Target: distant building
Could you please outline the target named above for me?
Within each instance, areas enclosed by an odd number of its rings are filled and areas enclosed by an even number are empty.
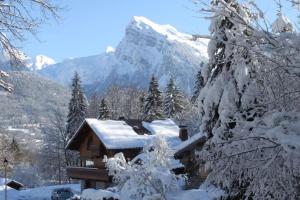
[[[201,159],[197,158],[195,154],[197,150],[201,150],[203,146],[207,140],[206,136],[200,133],[197,134],[189,138],[185,138],[185,140],[175,148],[175,150],[174,155],[175,159],[179,159],[180,161],[184,166],[184,173],[188,174],[187,187],[188,189],[195,188],[199,188],[200,184],[205,180],[209,172],[205,169],[204,164],[206,164],[201,162]],[[183,135],[187,135],[186,133],[182,133]],[[185,129],[180,129],[183,130],[187,130]]]
[[[7,183],[6,185],[11,188],[17,190],[21,190],[24,186],[23,184],[15,180],[9,179],[7,179]],[[5,186],[5,180],[4,178],[0,178],[0,187],[1,185]]]
[[[102,160],[105,154],[109,157],[113,157],[117,153],[122,152],[127,159],[132,159],[139,154],[146,143],[153,137],[160,136],[164,136],[171,147],[178,146],[181,142],[178,136],[180,128],[170,119],[164,120],[157,120],[150,122],[144,122],[140,120],[109,120],[85,119],[85,120],[77,131],[67,144],[66,149],[79,151],[80,155],[80,159],[81,167],[71,167],[67,168],[67,174],[69,178],[80,180],[82,189],[91,188],[102,189],[110,186],[112,182],[112,178],[108,176],[108,172],[105,167],[105,163]]]

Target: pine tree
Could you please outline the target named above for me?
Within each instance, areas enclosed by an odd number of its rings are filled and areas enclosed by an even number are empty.
[[[74,77],[72,81],[72,94],[71,99],[69,103],[69,111],[67,121],[67,130],[66,128],[68,139],[70,139],[81,124],[86,116],[87,112],[87,104],[86,99],[81,86],[81,82],[79,76],[77,72],[75,72]]]
[[[19,144],[17,142],[14,137],[13,137],[12,141],[10,145],[10,148],[12,152],[19,152],[20,151]]]
[[[157,80],[154,76],[152,76],[147,96],[145,100],[144,115],[144,119],[149,121],[161,118],[163,117],[162,110],[162,95],[160,89],[159,91],[159,86]]]
[[[19,145],[15,138],[13,136],[13,138],[10,144],[9,150],[13,155],[15,163],[16,162],[20,161],[22,157],[22,153],[21,153]]]
[[[104,97],[101,101],[99,109],[99,115],[98,119],[105,120],[103,119],[108,119],[110,116],[109,110],[105,99]]]
[[[204,81],[201,71],[204,65],[204,64],[202,61],[200,69],[197,74],[195,83],[193,95],[191,99],[191,102],[194,103],[195,103],[199,96],[200,92],[200,91],[203,87],[204,85]]]
[[[168,84],[166,89],[166,93],[164,101],[164,113],[166,117],[171,118],[175,117],[178,114],[184,109],[183,102],[183,97],[182,93],[179,89],[175,84],[174,80],[171,78]]]

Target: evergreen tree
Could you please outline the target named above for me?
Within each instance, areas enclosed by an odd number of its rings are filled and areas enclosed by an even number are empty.
[[[68,140],[69,139],[70,139],[81,124],[86,116],[87,112],[87,106],[86,99],[81,86],[81,82],[79,76],[77,72],[75,72],[74,77],[72,81],[72,94],[71,99],[69,103],[69,111],[67,119],[67,130],[66,128]]]
[[[161,118],[163,117],[162,110],[162,95],[160,89],[159,91],[159,86],[157,81],[155,77],[153,76],[152,76],[147,96],[145,100],[144,109],[144,119],[149,121]]]
[[[22,155],[23,156],[18,143],[14,137],[13,138],[10,144],[9,149],[10,153],[12,154],[14,158],[14,162],[16,163],[20,161],[22,159]]]
[[[19,144],[17,142],[14,137],[13,137],[12,141],[10,145],[10,148],[12,152],[19,152],[20,151]]]
[[[104,97],[101,101],[99,109],[99,115],[98,119],[105,120],[103,119],[108,119],[110,116],[109,110],[105,99]]]
[[[183,97],[182,93],[179,89],[175,84],[174,80],[171,78],[168,84],[166,89],[166,93],[164,101],[164,112],[165,116],[169,118],[173,118],[174,117],[184,109],[183,102]]]
[[[200,92],[200,91],[203,87],[204,85],[204,81],[201,71],[203,67],[204,63],[202,61],[200,69],[197,74],[195,83],[193,95],[191,99],[191,102],[194,103],[195,103],[199,96]]]

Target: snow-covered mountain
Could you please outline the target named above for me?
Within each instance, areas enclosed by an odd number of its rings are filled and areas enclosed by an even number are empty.
[[[50,67],[49,66],[57,63],[51,58],[47,56],[43,55],[38,55],[33,58],[28,58],[25,62],[26,67],[31,71],[34,71],[41,70],[46,67]]]
[[[37,72],[41,75],[49,78],[65,85],[69,84],[74,73],[76,70],[80,75],[84,85],[88,85],[90,89],[95,89],[100,91],[104,90],[113,84],[126,86],[131,85],[137,86],[143,88],[147,87],[151,75],[153,74],[158,77],[160,84],[164,85],[170,77],[176,78],[178,85],[187,92],[190,92],[193,85],[195,75],[199,68],[202,61],[206,62],[208,58],[207,53],[207,48],[208,40],[205,39],[193,41],[191,35],[178,32],[175,28],[169,25],[159,25],[143,17],[134,17],[127,27],[123,38],[116,48],[108,47],[105,53],[98,55],[87,57],[68,59],[62,62],[48,66]]]

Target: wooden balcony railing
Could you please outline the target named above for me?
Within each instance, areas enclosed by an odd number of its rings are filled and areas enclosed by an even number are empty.
[[[111,178],[112,177],[108,176],[108,171],[104,168],[96,168],[78,167],[68,167],[67,170],[67,176],[74,179],[78,179],[93,180],[107,182],[111,182]]]

